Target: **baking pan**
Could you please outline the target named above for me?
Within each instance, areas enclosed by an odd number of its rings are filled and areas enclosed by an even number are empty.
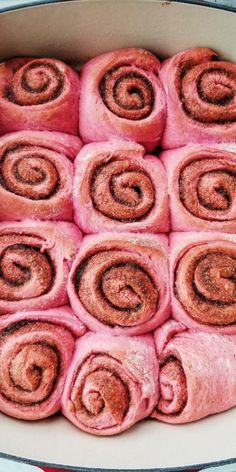
[[[206,46],[214,49],[227,60],[236,61],[236,46],[235,35],[236,13],[228,10],[178,2],[151,0],[96,0],[54,1],[48,2],[37,1],[34,5],[27,4],[20,8],[3,6],[0,16],[0,60],[17,55],[42,56],[51,56],[76,64],[103,52],[118,48],[130,46],[148,48],[162,59],[192,46]],[[60,415],[56,415],[46,420],[35,422],[18,421],[4,415],[0,415],[0,449],[2,457],[14,457],[23,461],[62,467],[84,470],[124,470],[128,469],[172,471],[194,468],[198,469],[209,464],[235,463],[236,472],[236,408],[224,413],[210,417],[192,424],[175,426],[148,420],[143,421],[119,436],[111,437],[93,437],[77,429]]]

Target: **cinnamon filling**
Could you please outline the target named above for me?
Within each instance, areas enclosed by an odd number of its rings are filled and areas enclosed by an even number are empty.
[[[111,326],[135,326],[143,323],[150,319],[155,314],[159,297],[158,289],[154,284],[152,278],[144,266],[140,264],[140,260],[136,256],[124,251],[114,250],[98,252],[85,260],[77,267],[74,278],[75,290],[81,302],[90,314],[104,323]]]
[[[10,244],[2,250],[0,257],[0,297],[2,300],[15,301],[19,301],[23,299],[30,299],[39,297],[49,292],[54,282],[55,274],[54,266],[49,253],[45,251],[42,253],[37,245],[33,245],[21,243]]]
[[[83,362],[76,375],[73,387],[72,386],[71,397],[72,407],[75,415],[85,426],[97,429],[104,429],[121,424],[125,417],[128,411],[130,403],[130,395],[129,391],[128,380],[120,362],[113,358],[105,354],[98,354],[92,355]]]
[[[213,152],[203,152],[206,158],[203,158],[201,151],[189,157],[193,159],[181,169],[179,177],[179,196],[181,201],[184,206],[193,216],[210,221],[231,221],[236,218],[232,215],[236,200],[236,166],[233,160],[230,160],[230,153],[217,151],[217,156],[213,159]]]
[[[211,125],[232,123],[236,121],[236,70],[235,65],[229,63],[214,61],[205,62],[198,64],[190,60],[180,65],[177,81],[177,89],[183,110],[190,118],[203,124],[207,124]]]
[[[169,356],[163,363],[160,367],[160,391],[161,393],[159,401],[157,405],[157,410],[163,414],[170,415],[177,415],[181,414],[185,407],[188,400],[186,379],[184,371],[180,361],[173,356]]]
[[[63,90],[64,84],[64,78],[60,70],[54,62],[39,60],[34,60],[20,67],[13,75],[11,85],[6,90],[6,98],[10,101],[18,105],[23,106],[41,105],[54,100],[60,96]]]
[[[112,160],[98,167],[94,172],[91,183],[91,197],[94,207],[102,214],[114,220],[124,222],[132,222],[139,221],[146,217],[150,212],[155,202],[155,191],[150,176],[145,173],[142,169],[127,160]]]
[[[28,144],[17,144],[9,146],[2,154],[0,165],[0,184],[8,191],[20,196],[33,200],[45,200],[50,198],[57,193],[60,187],[60,178],[56,167],[53,162],[51,162],[46,149]]]
[[[61,354],[51,338],[50,333],[53,329],[53,325],[50,323],[31,320],[24,320],[10,325],[0,333],[0,391],[1,395],[11,402],[20,406],[31,407],[39,405],[47,400],[53,392],[62,368],[61,361]],[[27,342],[27,334],[29,337]]]
[[[99,85],[100,94],[105,104],[109,110],[117,116],[125,119],[134,120],[139,120],[144,119],[149,116],[152,111],[154,104],[154,94],[153,87],[149,79],[143,74],[139,72],[135,68],[130,65],[120,65],[109,70],[104,76]]]
[[[184,308],[191,317],[200,323],[214,325],[228,325],[236,322],[236,250],[233,243],[227,242],[221,242],[205,243],[194,246],[186,250],[178,262],[175,273],[175,294]]]

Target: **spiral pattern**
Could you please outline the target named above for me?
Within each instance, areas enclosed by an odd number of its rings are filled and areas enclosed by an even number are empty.
[[[62,92],[64,85],[64,77],[55,60],[36,59],[26,63],[15,71],[11,82],[6,91],[6,98],[10,101],[20,106],[31,106],[44,104],[52,101],[59,97]]]
[[[74,284],[76,293],[80,301],[89,313],[106,325],[126,327],[139,325],[152,318],[156,311],[159,298],[159,292],[148,269],[140,256],[124,250],[102,250],[85,259],[77,266],[74,277]]]
[[[228,241],[214,241],[195,245],[187,249],[178,262],[175,272],[175,294],[186,311],[193,319],[202,324],[217,325],[228,325],[236,322],[236,313],[235,309],[236,303],[236,245]]]
[[[150,176],[139,166],[128,160],[124,160],[114,159],[98,167],[94,172],[91,183],[91,197],[94,207],[102,214],[116,221],[131,222],[140,221],[148,215],[153,207],[155,202],[155,191]]]
[[[198,63],[194,61],[194,56],[180,63],[177,79],[177,88],[182,107],[184,111],[190,118],[203,124],[211,125],[232,123],[236,121],[236,65],[221,61],[215,61],[214,54],[211,61],[209,56],[209,62]]]
[[[231,159],[231,154],[223,151],[203,151],[189,156],[189,162],[181,169],[179,179],[179,191],[180,199],[187,210],[196,217],[210,221],[230,221],[235,220],[235,216],[232,212],[234,208],[236,200],[236,162]]]
[[[144,71],[141,73],[139,68],[134,66],[124,64],[113,68],[106,72],[99,85],[100,93],[104,103],[110,111],[119,117],[131,120],[141,120],[147,118],[153,110],[154,104],[154,92],[153,87],[149,79],[144,75]]]
[[[2,152],[0,170],[0,183],[6,190],[20,196],[33,200],[45,200],[50,198],[57,193],[60,187],[60,178],[56,166],[50,159],[50,150],[44,149],[43,147],[20,143],[15,143],[9,146]]]
[[[159,413],[170,415],[177,415],[181,413],[186,405],[187,401],[187,390],[186,379],[184,371],[180,361],[172,356],[166,359],[165,359],[160,368],[160,375],[159,379],[160,383],[160,397],[159,401],[157,405],[157,409]]]
[[[76,379],[72,389],[70,397],[72,404],[71,408],[77,419],[85,426],[92,428],[107,429],[121,424],[129,408],[130,398],[127,374],[126,375],[119,361],[105,354],[97,354],[87,358],[76,374]]]
[[[2,329],[0,335],[0,407],[6,413],[19,418],[28,419],[37,419],[50,415],[58,409],[58,398],[62,392],[61,378],[66,374],[67,353],[65,355],[65,346],[68,346],[68,354],[71,350],[71,345],[73,342],[73,338],[70,332],[64,327],[48,322],[42,322],[35,320],[23,320],[10,323],[6,328]],[[63,348],[62,339],[65,344]]]
[[[42,246],[44,242],[42,238],[32,235],[32,236],[25,234],[17,235],[13,233],[0,235],[0,246],[1,250],[0,257],[0,299],[11,302],[14,301],[27,300],[39,297],[49,292],[53,284],[55,275],[55,271],[53,262],[48,251],[42,252]]]

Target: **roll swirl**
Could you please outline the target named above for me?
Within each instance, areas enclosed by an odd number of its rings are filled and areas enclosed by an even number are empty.
[[[158,394],[156,387],[158,372],[158,366],[155,356],[154,344],[151,336],[135,338],[121,337],[114,337],[100,334],[90,333],[78,341],[73,361],[67,379],[62,400],[62,412],[74,424],[81,429],[96,435],[112,435],[117,434],[129,428],[135,423],[149,414],[152,409]]]
[[[59,223],[56,225],[52,223],[37,223],[29,222],[27,223],[2,223],[0,226],[0,313],[10,313],[22,309],[50,308],[65,304],[68,300],[66,290],[66,281],[70,266],[70,262],[73,258],[81,238],[80,232],[76,229],[74,225],[67,223]],[[69,242],[66,238],[70,238]]]
[[[59,309],[31,312],[20,312],[13,315],[2,317],[0,321],[0,411],[14,417],[29,420],[41,419],[53,414],[60,409],[61,396],[66,376],[71,360],[75,342],[74,338],[84,333],[83,326],[77,322],[68,306]]]
[[[37,219],[72,220],[73,213],[72,198],[73,172],[73,167],[68,157],[73,158],[81,147],[81,143],[79,139],[65,135],[61,133],[56,133],[28,131],[20,131],[0,138],[0,218],[7,220],[21,220],[27,218]],[[9,207],[13,208],[9,213]]]
[[[99,86],[100,93],[105,104],[109,109],[113,113],[119,117],[134,120],[138,120],[146,118],[152,111],[154,104],[154,91],[151,83],[146,76],[136,71],[134,67],[130,65],[121,65],[112,69],[111,69],[105,74],[100,83]]]
[[[217,160],[211,158],[211,152],[203,159],[194,156],[193,161],[187,165],[182,170],[179,181],[180,197],[183,204],[191,214],[202,219],[207,219],[211,221],[227,221],[233,219],[230,215],[236,196],[235,188],[236,172],[236,162],[227,162],[227,153],[221,152]],[[189,201],[188,195],[191,195],[191,201]]]
[[[156,406],[151,416],[163,422],[177,424],[192,422],[213,414],[221,412],[233,407],[236,403],[235,394],[235,378],[236,368],[235,364],[236,346],[235,339],[221,335],[188,329],[183,325],[173,320],[169,320],[154,332],[155,345],[157,350],[160,370],[159,378],[160,390],[160,396]]]
[[[101,55],[87,62],[83,67],[81,73],[81,91],[79,129],[84,143],[105,141],[114,138],[121,138],[134,141],[144,145],[147,150],[153,150],[158,145],[164,128],[166,111],[165,97],[162,86],[158,77],[160,66],[159,60],[149,52],[141,49],[127,48]]]
[[[235,306],[236,300],[235,290],[236,258],[236,251],[235,244],[228,243],[226,248],[224,243],[215,241],[215,243],[200,244],[187,250],[180,259],[176,268],[175,283],[176,294],[180,301],[191,316],[200,323],[204,323],[225,325],[236,322]],[[184,291],[180,288],[184,286]]]
[[[93,330],[116,334],[127,333],[131,334],[144,333],[150,331],[152,326],[160,324],[162,320],[167,318],[169,314],[169,301],[167,275],[167,267],[165,239],[149,235],[144,237],[139,236],[132,241],[131,235],[123,234],[115,238],[105,233],[104,235],[90,237],[85,240],[71,270],[68,285],[68,292],[74,312]],[[154,270],[158,267],[158,273]]]
[[[136,221],[143,218],[148,215],[153,206],[155,200],[153,184],[149,176],[141,168],[130,165],[129,161],[116,160],[99,167],[93,177],[91,192],[91,196],[94,206],[104,215],[119,221]],[[105,187],[107,191],[107,200],[110,202],[108,207],[100,193],[100,188],[105,179]]]
[[[234,65],[223,61],[220,62],[212,60],[211,62],[195,65],[190,62],[186,64],[181,64],[179,75],[181,81],[179,85],[179,97],[185,112],[190,118],[201,123],[212,124],[224,124],[236,122],[235,96],[236,88],[236,69]]]
[[[94,233],[106,230],[124,231],[123,230],[146,232],[144,231],[163,232],[168,231],[169,227],[168,198],[165,172],[160,162],[156,156],[145,156],[143,147],[135,143],[129,143],[122,141],[114,141],[107,143],[97,143],[86,145],[80,152],[75,161],[75,175],[73,195],[76,223],[82,228],[85,233]]]
[[[236,333],[236,320],[235,309],[236,299],[235,295],[236,253],[236,242],[234,236],[218,233],[206,233],[188,233],[181,235],[181,233],[176,233],[171,236],[171,253],[170,257],[171,269],[172,303],[173,317],[184,324],[189,327],[197,327],[204,331],[213,331],[228,334],[232,334]]]
[[[165,129],[162,143],[164,148],[174,148],[190,143],[210,143],[233,142],[236,129],[236,65],[232,63],[219,60],[217,54],[212,50],[205,48],[194,48],[176,55],[164,62],[160,73],[160,77],[167,94],[167,104],[168,110],[167,125]]]
[[[0,66],[0,103],[1,107],[0,128],[1,135],[3,134],[24,129],[58,131],[76,135],[78,128],[78,109],[80,89],[80,83],[78,75],[74,70],[59,60],[48,58],[15,58],[3,62]]]
[[[11,84],[8,87],[6,91],[6,97],[11,101],[21,106],[30,106],[44,104],[56,99],[61,93],[63,89],[65,80],[58,65],[52,60],[47,60],[37,59],[27,63],[17,70],[13,76]]]
[[[236,145],[190,145],[176,150],[166,151],[161,154],[161,159],[165,167],[168,178],[168,182],[170,201],[171,227],[173,231],[209,230],[217,230],[227,232],[234,233],[236,229]]]

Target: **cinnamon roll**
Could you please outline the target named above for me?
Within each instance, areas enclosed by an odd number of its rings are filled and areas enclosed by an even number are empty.
[[[168,111],[166,125],[161,145],[166,149],[175,148],[190,143],[199,143],[203,144],[227,142],[234,142],[236,133],[236,65],[219,59],[215,51],[207,48],[193,48],[178,54],[163,62],[160,74],[160,79],[166,91]]]
[[[170,266],[172,294],[172,307],[173,317],[184,324],[189,327],[197,327],[204,331],[214,331],[227,334],[236,334],[236,297],[235,293],[236,271],[236,239],[234,235],[213,232],[209,233],[193,233],[172,233],[170,237]]]
[[[73,311],[91,330],[116,334],[142,334],[152,330],[168,318],[170,311],[169,289],[167,255],[167,240],[165,236],[160,236],[123,233],[116,236],[110,232],[94,236],[85,236],[77,256],[72,266],[68,281],[68,294]]]
[[[85,233],[94,233],[107,230],[122,231],[126,230],[144,232],[148,231],[155,232],[167,232],[169,228],[168,199],[165,172],[157,156],[145,156],[143,147],[135,143],[130,143],[122,141],[114,141],[105,143],[95,143],[84,146],[75,161],[75,174],[73,198],[74,198],[75,221]]]
[[[213,414],[221,412],[236,406],[235,390],[236,386],[236,344],[229,337],[218,334],[207,333],[195,330],[188,330],[180,323],[169,320],[155,331],[154,337],[158,355],[160,372],[159,379],[160,396],[156,406],[151,416],[163,422],[176,424],[192,422]]]
[[[26,420],[36,420],[48,417],[60,409],[62,392],[66,377],[71,361],[76,338],[84,334],[85,328],[72,313],[69,306],[45,311],[21,312],[1,317],[0,324],[0,410],[6,414],[13,417]]]
[[[177,231],[206,230],[214,230],[234,233],[236,230],[236,145],[190,145],[176,150],[166,151],[161,154],[161,159],[165,167],[168,178],[168,186],[170,202],[171,224],[172,230]]]
[[[78,114],[80,87],[80,82],[77,72],[59,60],[50,58],[16,58],[5,61],[0,65],[0,134],[3,134],[24,129],[58,131],[76,135],[78,132]]]
[[[72,192],[73,178],[73,166],[68,158],[73,159],[80,149],[82,145],[81,141],[76,137],[60,133],[52,132],[20,131],[0,138],[0,219],[5,220],[21,220],[27,218],[37,219],[72,220],[73,216]]]
[[[138,421],[150,414],[158,398],[158,365],[155,354],[154,342],[150,335],[130,338],[122,336],[117,337],[96,333],[88,333],[77,341],[74,357],[68,374],[62,399],[62,413],[79,428],[92,434],[100,436],[117,434],[129,428]]]
[[[113,138],[121,138],[135,141],[143,145],[148,150],[154,150],[160,141],[165,122],[166,108],[165,95],[158,76],[160,68],[160,62],[154,55],[143,49],[128,48],[118,50],[95,57],[84,65],[81,72],[81,89],[79,131],[84,142],[103,141]]]
[[[70,266],[74,258],[81,240],[81,233],[74,224],[60,222],[56,223],[27,221],[27,222],[15,223],[5,222],[0,224],[0,314],[7,313],[11,313],[20,310],[31,310],[52,308],[66,304],[68,300],[66,289],[67,278],[69,273]]]

